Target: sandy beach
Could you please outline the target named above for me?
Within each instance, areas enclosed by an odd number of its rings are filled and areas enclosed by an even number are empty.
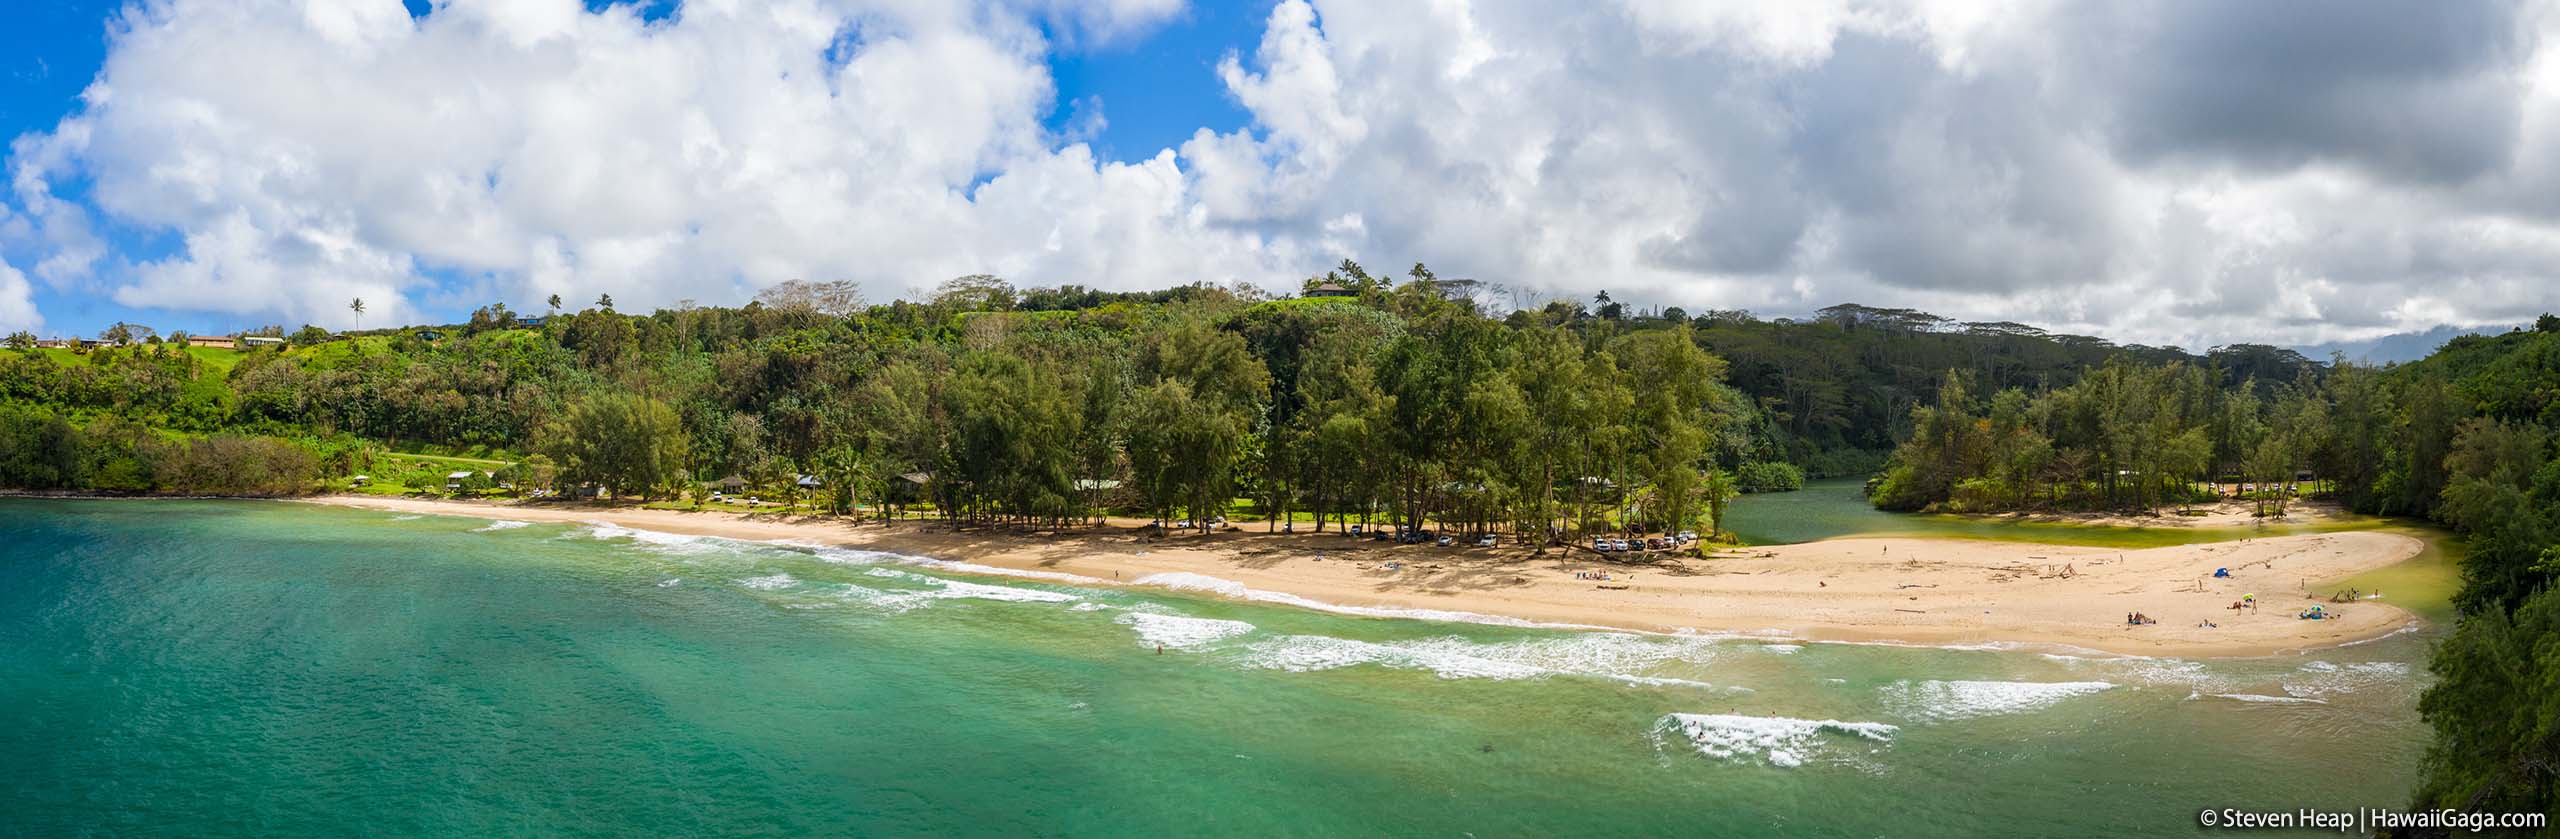
[[[1727,551],[1713,558],[1647,566],[1614,563],[1586,551],[1395,546],[1332,534],[1267,534],[1255,530],[1147,538],[1126,523],[1059,534],[953,529],[935,522],[857,523],[829,518],[584,506],[505,504],[367,496],[328,496],[310,502],[343,507],[540,522],[599,522],[661,532],[881,550],[1023,571],[1061,572],[1126,584],[1209,587],[1216,581],[1343,606],[1456,611],[1552,623],[1666,632],[1771,633],[1815,640],[1941,644],[2047,645],[2140,655],[2251,656],[2338,645],[2388,634],[2418,619],[2382,600],[2337,604],[2304,586],[2408,560],[2424,548],[2417,538],[2383,531],[2310,534],[2137,550],[1945,539],[1855,538]],[[2338,614],[2328,621],[2300,620],[2296,614],[2315,604]],[[2234,611],[2230,605],[2253,593],[2260,608]],[[2142,612],[2157,623],[2127,626],[2129,612]]]

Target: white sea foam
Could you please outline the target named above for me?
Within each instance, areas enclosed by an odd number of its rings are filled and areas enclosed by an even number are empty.
[[[1515,618],[1477,613],[1445,610],[1355,606],[1325,602],[1292,594],[1251,588],[1239,582],[1191,572],[1164,572],[1140,578],[1134,584],[1186,591],[1205,592],[1237,599],[1285,605],[1340,614],[1368,617],[1413,619],[1485,624],[1502,626],[1574,629],[1603,629],[1593,625],[1536,622]]]
[[[677,534],[630,528],[607,522],[587,522],[588,536],[601,540],[624,539],[668,553],[698,553],[724,544],[745,545],[749,543],[712,537]]]
[[[1825,746],[1826,734],[1888,743],[1897,726],[1873,722],[1853,722],[1733,715],[1672,713],[1658,719],[1655,732],[1676,734],[1690,741],[1702,754],[1735,762],[1761,762],[1780,767],[1794,767],[1817,755]]]
[[[1956,643],[1932,643],[1885,640],[1808,639],[1805,643],[1848,646],[1862,646],[1976,652],[2020,652],[2045,651],[2049,654],[2067,657],[2116,657],[2116,654],[2072,645],[2046,642],[2000,641]]]
[[[2418,631],[2419,627],[2415,625],[2401,627],[2392,631],[2376,637],[2340,643],[2334,646],[2341,648],[2357,646],[2374,643],[2389,638]]]
[[[664,588],[668,588],[675,587],[681,584],[681,578],[671,578],[657,583],[657,587]]]
[[[1107,604],[1090,601],[1076,603],[1070,607],[1070,611],[1086,612],[1107,610],[1115,608]]]
[[[1526,679],[1546,675],[1551,671],[1529,665],[1490,659],[1442,649],[1416,649],[1412,647],[1321,636],[1292,635],[1252,645],[1248,662],[1253,666],[1299,672],[1335,669],[1363,664],[1375,664],[1402,669],[1426,669],[1448,678]]]
[[[1074,585],[1109,585],[1110,581],[1071,573],[1007,568],[906,554],[789,542],[774,543],[808,550],[819,559],[840,564],[857,565],[900,564],[965,574],[1008,577]]]
[[[475,529],[471,532],[490,532],[516,529],[530,526],[531,522],[511,520],[492,520],[488,524]]]
[[[2212,694],[2213,697],[2253,703],[2310,704],[2326,704],[2326,699],[2294,696],[2275,696],[2256,694],[2225,693],[2223,694]]]
[[[1716,687],[1708,682],[1644,673],[1674,659],[1701,663],[1712,656],[1704,642],[1686,639],[1664,640],[1620,633],[1599,633],[1488,643],[1453,637],[1385,642],[1370,642],[1324,636],[1293,635],[1257,642],[1246,647],[1244,662],[1247,666],[1301,672],[1334,669],[1367,664],[1399,669],[1426,670],[1449,679],[1476,678],[1510,680],[1565,676],[1593,677],[1650,686]]]
[[[2254,684],[2263,684],[2264,678],[2248,678],[2228,668],[2209,668],[2205,663],[2181,659],[2128,656],[2122,657],[2057,659],[2078,672],[2121,683],[2183,687],[2193,692],[2206,694],[2242,691]]]
[[[1115,622],[1133,627],[1143,648],[1159,646],[1180,649],[1198,649],[1219,641],[1252,632],[1256,627],[1248,622],[1175,615],[1132,612],[1120,615]]]
[[[837,593],[838,597],[845,601],[873,609],[895,612],[903,612],[929,605],[933,599],[925,591],[886,591],[846,583]]]
[[[1764,651],[1777,654],[1794,654],[1804,649],[1803,645],[1797,644],[1762,644],[1758,647]]]
[[[953,580],[938,580],[940,588],[928,591],[927,595],[939,599],[975,599],[1014,602],[1072,602],[1080,599],[1077,595],[1052,591],[971,583]]]
[[[846,601],[876,609],[903,612],[928,606],[938,601],[960,599],[1037,603],[1071,602],[1079,599],[1078,595],[1044,590],[980,584],[949,580],[921,575],[905,575],[932,586],[928,588],[886,590],[845,583],[836,595]]]
[[[741,586],[752,589],[769,591],[787,588],[797,584],[798,580],[787,573],[778,573],[769,575],[743,579],[737,581]]]
[[[1905,717],[1917,719],[1951,720],[2040,710],[2068,699],[2114,688],[2112,683],[2096,681],[2050,683],[1947,680],[1902,681],[1880,688],[1888,704]]]
[[[2324,696],[2361,691],[2388,684],[2405,683],[2410,675],[2409,665],[2401,662],[2361,662],[2342,665],[2315,659],[2305,664],[2293,674],[2288,675],[2282,682],[2286,693],[2299,696]]]
[[[390,521],[410,521],[422,519],[424,515],[409,514],[411,515],[400,515],[392,517]]]

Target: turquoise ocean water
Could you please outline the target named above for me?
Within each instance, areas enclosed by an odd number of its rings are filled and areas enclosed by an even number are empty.
[[[2428,631],[2313,654],[2191,662],[2027,649],[1940,649],[1606,633],[1343,614],[1196,594],[989,575],[915,558],[649,534],[602,526],[527,525],[254,502],[0,500],[0,836],[772,835],[2043,836],[2187,833],[2201,808],[2402,805],[2424,737],[2413,708]]]

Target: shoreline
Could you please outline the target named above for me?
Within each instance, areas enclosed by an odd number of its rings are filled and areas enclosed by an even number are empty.
[[[2366,642],[2416,626],[2422,620],[2406,609],[2373,599],[2338,605],[2299,586],[2396,564],[2419,555],[2425,543],[2405,534],[2370,531],[2301,534],[2135,550],[1982,540],[1863,537],[1719,551],[1712,559],[1625,566],[1572,548],[1533,557],[1528,550],[1396,546],[1327,534],[1239,532],[1145,537],[1123,522],[1059,533],[949,529],[937,522],[861,522],[814,516],[329,495],[284,500],[355,509],[552,523],[599,523],[679,534],[893,552],[1008,571],[1081,576],[1101,585],[1148,587],[1268,601],[1312,600],[1353,613],[1392,611],[1463,613],[1509,622],[1675,634],[1711,633],[1782,640],[1924,646],[2038,647],[2144,656],[2239,657],[2271,656]],[[2299,620],[2294,613],[2315,604],[2341,614],[2330,621]],[[2226,605],[2256,593],[2259,609],[2233,612]],[[2122,616],[2138,610],[2158,622],[2131,627]],[[2226,566],[2232,578],[2209,576]],[[1577,578],[1606,573],[1609,581]]]

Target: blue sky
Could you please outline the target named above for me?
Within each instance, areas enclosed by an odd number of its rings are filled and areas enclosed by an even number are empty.
[[[1087,103],[1099,102],[1105,115],[1103,130],[1084,139],[1104,160],[1141,160],[1180,144],[1200,128],[1232,132],[1250,119],[1227,93],[1215,73],[1219,61],[1231,51],[1251,54],[1270,4],[1204,0],[1142,36],[1086,45],[1065,36],[1047,62],[1057,91],[1056,104],[1043,122],[1053,131],[1067,132]],[[109,23],[125,3],[121,0],[16,0],[24,5],[0,13],[0,74],[0,137],[48,131],[78,107],[80,94],[98,74],[107,55]],[[230,331],[277,319],[234,314],[127,307],[86,289],[58,289],[36,282],[36,304],[46,317],[47,332],[89,335],[119,320],[143,323],[165,330]],[[138,261],[165,257],[178,248],[177,237],[166,231],[140,230],[108,221],[105,232],[118,255]],[[590,9],[623,4],[637,7],[645,19],[658,20],[677,10],[675,0],[583,0]],[[427,305],[427,314],[458,319],[465,307]],[[59,186],[62,197],[78,200],[85,194],[80,183]],[[414,16],[433,11],[427,0],[403,0]],[[455,282],[450,273],[429,271],[443,282]]]

